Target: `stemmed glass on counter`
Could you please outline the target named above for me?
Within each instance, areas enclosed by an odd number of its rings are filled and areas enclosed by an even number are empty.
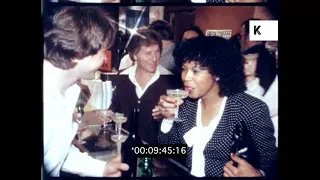
[[[125,117],[123,113],[120,113],[116,112],[112,117],[112,118],[115,123],[115,133],[111,136],[111,140],[117,143],[117,150],[119,155],[121,152],[121,146],[123,142],[125,142],[128,137],[129,134],[130,133],[123,129],[122,128],[122,124],[126,122],[127,122],[127,117]]]
[[[117,146],[117,153],[120,154],[121,154],[121,149],[122,143],[124,143],[127,139],[129,135],[129,132],[123,129],[118,129],[120,130],[115,131],[115,133],[111,135],[111,140],[115,142]]]

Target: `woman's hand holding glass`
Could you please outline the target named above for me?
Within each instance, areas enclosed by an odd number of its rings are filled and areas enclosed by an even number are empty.
[[[158,105],[156,105],[152,111],[152,115],[154,119],[158,120],[159,119],[166,118],[170,119],[174,117],[175,115],[176,110],[178,106],[182,105],[185,102],[181,99],[178,105],[178,100],[175,98],[170,97],[166,95],[162,95],[159,100]]]

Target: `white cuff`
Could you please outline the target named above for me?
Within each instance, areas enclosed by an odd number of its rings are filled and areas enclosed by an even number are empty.
[[[266,175],[264,171],[260,170],[259,170],[261,173],[264,178]]]
[[[173,124],[173,120],[169,120],[165,118],[164,118],[161,124],[161,131],[164,133],[168,133],[172,127]]]

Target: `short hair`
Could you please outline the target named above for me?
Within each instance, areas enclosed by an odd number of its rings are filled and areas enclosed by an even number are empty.
[[[180,37],[180,43],[182,41],[184,33],[188,31],[192,31],[196,32],[199,36],[197,37],[201,37],[205,36],[201,29],[197,26],[195,25],[193,25],[193,26],[183,31],[183,32]]]
[[[252,18],[248,19],[242,22],[241,27],[244,26],[246,35],[249,34],[249,21],[252,20],[260,20],[262,19],[255,18]]]
[[[277,74],[277,70],[276,61],[275,57],[270,54],[268,50],[264,47],[264,44],[260,44],[262,45],[258,45],[254,46],[243,52],[243,55],[254,54],[259,54],[257,61],[257,65],[256,72],[258,78],[259,76],[260,84],[264,89],[266,93],[273,82]]]
[[[173,40],[174,35],[173,34],[173,30],[169,23],[167,21],[161,20],[157,20],[153,21],[149,26],[149,29],[151,29],[157,32],[160,36],[162,40]]]
[[[221,37],[213,36],[205,36],[189,39],[184,41],[177,46],[174,51],[175,62],[177,67],[181,68],[184,63],[193,61],[197,62],[204,67],[208,67],[209,73],[213,76],[219,77],[219,81],[217,81],[220,88],[219,95],[222,96],[229,96],[246,90],[245,81],[244,70],[242,58],[240,51],[234,48],[231,42]]]
[[[107,49],[111,47],[115,41],[116,27],[115,21],[110,18],[107,13],[98,7],[87,7],[74,6],[70,7],[64,7],[56,11],[53,16],[49,17],[45,23],[44,38],[44,57],[56,67],[64,69],[72,68],[76,65],[70,61],[75,58],[82,59],[91,55],[95,55],[100,49]]]
[[[162,51],[162,44],[160,36],[154,31],[150,29],[139,29],[136,34],[133,35],[127,47],[127,52],[128,52],[131,59],[134,60],[134,55],[137,54],[140,50],[141,46],[150,46],[155,44],[159,46],[160,50],[160,54]]]

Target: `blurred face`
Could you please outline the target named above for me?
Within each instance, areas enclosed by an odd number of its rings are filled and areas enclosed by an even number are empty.
[[[214,77],[209,73],[208,68],[204,67],[202,67],[197,63],[194,61],[190,61],[192,62],[187,62],[183,64],[182,69],[181,77],[184,85],[184,89],[189,92],[189,97],[194,98],[200,98],[205,96],[209,94],[209,92],[218,93],[216,89],[219,89],[217,84],[216,81],[216,77]]]
[[[187,31],[183,34],[183,36],[182,41],[186,41],[185,40],[198,37],[200,35],[196,32],[191,30]]]
[[[79,78],[81,79],[85,79],[90,80],[94,79],[95,72],[99,69],[106,59],[105,51],[106,50],[102,49],[98,51],[97,54],[85,57],[84,59],[77,61],[76,70],[79,74]]]
[[[244,56],[244,72],[245,76],[255,76],[256,74],[257,64],[258,58],[258,54],[249,54]]]
[[[160,49],[158,45],[156,44],[154,44],[150,46],[141,46],[140,50],[135,56],[134,54],[134,59],[136,60],[138,68],[149,73],[154,73],[156,70],[160,60]]]

